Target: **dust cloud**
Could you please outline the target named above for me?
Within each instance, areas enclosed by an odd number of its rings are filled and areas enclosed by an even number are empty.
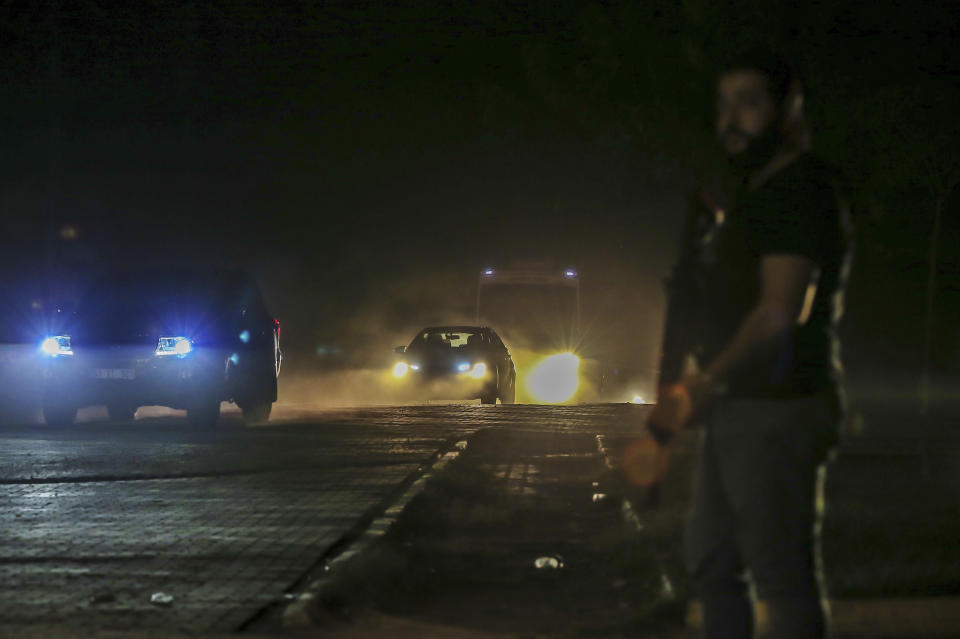
[[[425,326],[475,325],[477,276],[481,269],[450,269],[442,272],[413,268],[383,277],[359,299],[350,300],[351,313],[333,319],[327,314],[331,305],[306,318],[301,307],[289,308],[293,321],[284,321],[283,299],[278,314],[284,324],[283,345],[285,358],[279,385],[279,401],[284,404],[336,407],[400,404],[457,399],[456,392],[445,398],[443,388],[409,389],[392,375],[393,365],[403,357],[393,350],[408,343]],[[661,286],[659,277],[638,278],[626,265],[599,264],[583,278],[582,331],[577,343],[555,348],[535,347],[508,326],[491,326],[502,336],[512,355],[518,372],[517,403],[543,403],[529,387],[527,378],[545,358],[572,350],[580,357],[576,393],[564,403],[629,402],[637,396],[650,397],[655,377],[655,355],[658,350],[660,324]],[[644,287],[634,283],[642,278]]]

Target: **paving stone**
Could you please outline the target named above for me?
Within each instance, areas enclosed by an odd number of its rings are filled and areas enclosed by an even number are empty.
[[[331,411],[280,408],[270,426],[243,428],[235,414],[227,415],[219,429],[196,431],[179,418],[143,418],[128,424],[89,422],[59,429],[42,426],[0,426],[0,616],[5,626],[40,622],[109,629],[165,628],[193,632],[229,632],[237,629],[260,610],[278,600],[335,543],[366,514],[384,503],[400,484],[440,448],[484,428],[506,425],[539,431],[627,433],[636,428],[638,412],[631,406],[556,407],[451,405],[390,407]],[[503,470],[519,490],[537,481],[538,462],[530,460]],[[155,591],[173,595],[173,604],[161,608],[149,603]]]

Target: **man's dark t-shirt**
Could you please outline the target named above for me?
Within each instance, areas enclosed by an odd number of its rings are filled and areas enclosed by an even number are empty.
[[[678,271],[693,302],[680,311],[689,315],[686,329],[697,343],[691,347],[703,367],[730,343],[760,296],[759,264],[762,256],[784,254],[799,255],[810,259],[817,267],[808,291],[809,311],[786,337],[761,356],[740,366],[727,378],[728,397],[792,397],[836,390],[840,369],[836,328],[842,313],[842,300],[848,267],[849,215],[837,170],[806,154],[773,176],[763,185],[738,197],[731,210],[697,226],[688,236]]]

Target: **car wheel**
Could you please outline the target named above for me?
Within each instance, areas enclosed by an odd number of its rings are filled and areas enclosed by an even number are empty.
[[[107,405],[108,416],[111,421],[116,422],[133,421],[138,407],[120,404]]]
[[[220,415],[220,401],[218,397],[217,399],[201,399],[187,409],[187,419],[190,424],[197,427],[213,427],[218,423]]]
[[[516,395],[515,381],[511,381],[507,389],[502,392],[500,398],[502,404],[515,404],[515,393]]]
[[[272,403],[268,402],[241,406],[244,422],[248,425],[254,425],[266,423],[269,419],[272,408]]]
[[[53,400],[48,400],[43,403],[42,410],[45,423],[50,426],[70,426],[76,421],[77,407]]]

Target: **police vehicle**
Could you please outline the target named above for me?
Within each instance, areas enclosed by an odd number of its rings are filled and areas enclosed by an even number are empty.
[[[48,333],[39,341],[39,356],[43,361],[42,411],[47,424],[72,424],[80,407],[105,405],[112,420],[131,420],[139,406],[156,405],[186,410],[189,422],[198,426],[212,426],[218,422],[222,401],[236,402],[248,424],[266,421],[277,398],[277,383],[281,362],[279,322],[271,316],[251,275],[238,271],[207,272],[199,270],[129,270],[101,275],[70,304],[63,304],[48,319]]]

